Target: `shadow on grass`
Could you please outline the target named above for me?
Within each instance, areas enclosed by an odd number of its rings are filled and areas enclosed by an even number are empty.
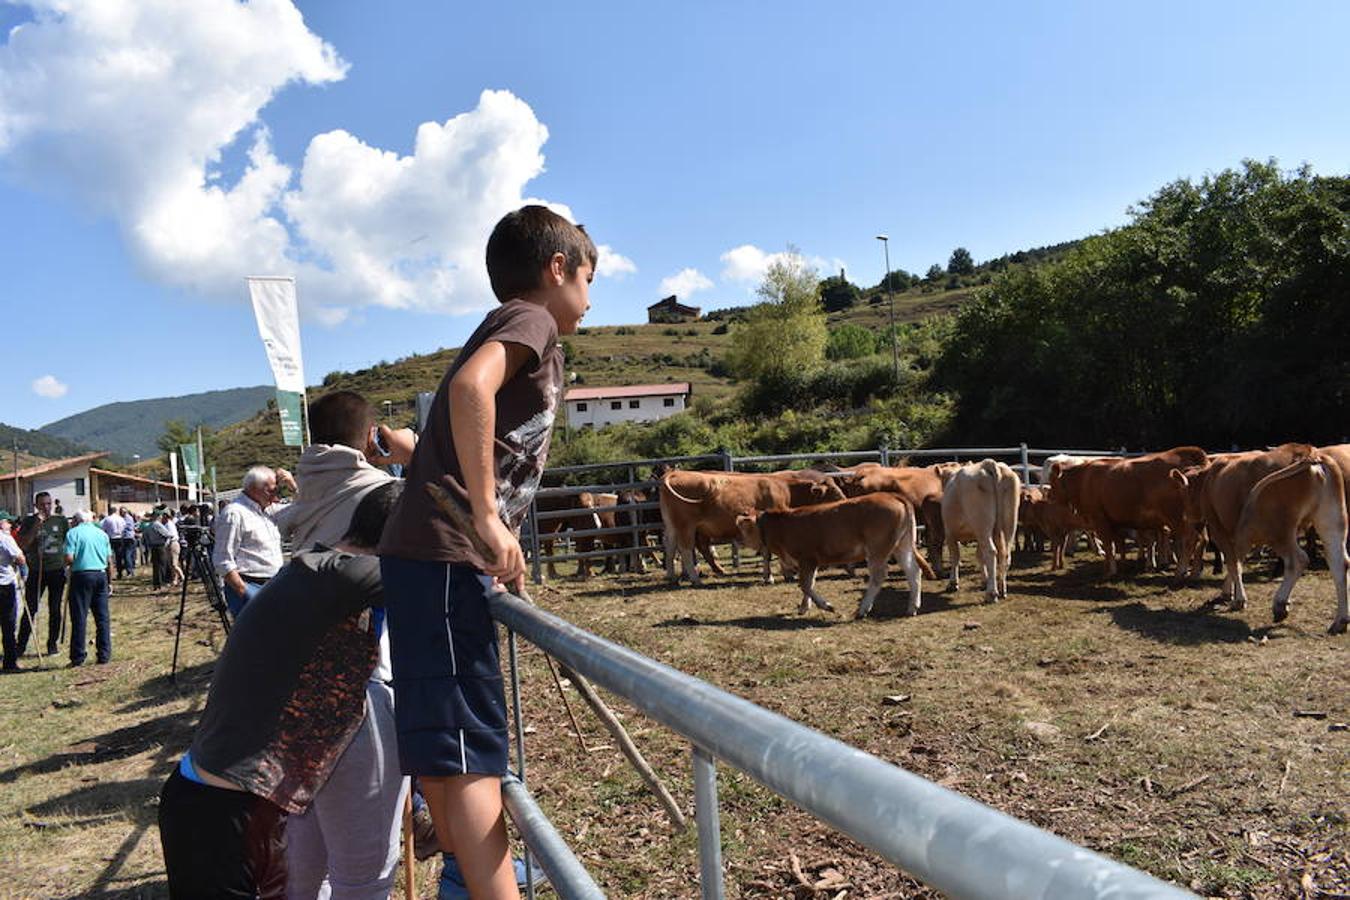
[[[1077,571],[1069,572],[1023,572],[1010,572],[1008,579],[1010,595],[1022,592],[1052,598],[1088,602],[1101,602],[1127,599],[1130,595],[1126,590],[1113,584]]]
[[[136,689],[137,698],[114,711],[119,714],[130,714],[176,699],[186,694],[204,691],[208,685],[216,663],[214,659],[178,669],[176,680],[167,672],[147,679]]]
[[[191,708],[99,735],[75,739],[69,748],[40,760],[0,772],[0,783],[11,783],[26,775],[51,773],[73,765],[96,764],[135,756],[157,747],[172,756],[182,752],[189,746],[199,709]]]
[[[1140,602],[1135,602],[1095,611],[1109,615],[1117,626],[1158,642],[1177,645],[1195,645],[1215,643],[1242,643],[1255,634],[1243,620],[1219,615],[1213,606],[1206,605],[1191,611],[1151,608]]]
[[[96,884],[92,890],[69,895],[69,900],[119,900],[161,900],[170,896],[167,881],[162,878],[154,881],[144,882],[136,886],[114,889],[110,889],[101,884]]]
[[[155,823],[157,819],[157,808],[151,801],[159,792],[166,776],[85,785],[65,794],[48,798],[28,808],[26,812],[35,817],[78,817],[84,822],[60,823],[64,828],[81,824],[98,824],[111,815],[124,816],[140,827]]]

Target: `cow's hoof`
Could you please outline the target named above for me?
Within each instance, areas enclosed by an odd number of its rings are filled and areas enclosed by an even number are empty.
[[[1289,611],[1288,604],[1275,604],[1272,610],[1272,617],[1274,622],[1284,622],[1288,617]]]
[[[1349,626],[1350,628],[1350,619],[1343,618],[1339,618],[1328,628],[1328,634],[1335,635],[1346,634]]]
[[[917,606],[912,606],[907,609],[907,615],[910,617],[916,617],[919,611]]]
[[[1235,612],[1245,610],[1245,602],[1237,600],[1228,600],[1228,609]],[[1224,602],[1225,598],[1222,596],[1216,600],[1216,605]]]
[[[861,620],[866,617],[866,613],[860,610],[855,613],[853,618],[855,622]]]

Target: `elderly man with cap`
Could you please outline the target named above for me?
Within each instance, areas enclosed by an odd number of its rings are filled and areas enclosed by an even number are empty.
[[[67,533],[64,546],[65,563],[70,566],[69,610],[70,618],[70,664],[73,668],[84,664],[87,653],[86,628],[90,611],[94,614],[96,633],[96,659],[99,664],[109,663],[112,653],[109,607],[113,571],[112,546],[109,538],[88,510],[78,509],[73,517],[74,527]]]
[[[278,480],[294,493],[296,489],[294,478],[284,469],[273,470],[266,466],[253,466],[245,475],[242,483],[243,493],[221,511],[214,526],[215,542],[211,561],[224,582],[227,606],[236,618],[256,593],[284,564],[280,531],[273,517],[284,507],[278,501]]]
[[[0,636],[3,642],[3,672],[19,672],[16,636],[18,609],[18,599],[17,590],[20,568],[26,565],[25,557],[10,533],[12,517],[8,510],[0,510]]]

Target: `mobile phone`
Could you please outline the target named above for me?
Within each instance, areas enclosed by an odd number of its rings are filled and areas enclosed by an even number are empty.
[[[381,456],[388,457],[392,455],[391,451],[384,442],[378,426],[373,426],[371,432],[372,441],[377,451]]]

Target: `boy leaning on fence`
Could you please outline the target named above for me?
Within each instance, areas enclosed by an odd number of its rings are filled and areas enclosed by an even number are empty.
[[[495,591],[522,584],[525,567],[517,532],[542,477],[562,385],[563,357],[558,336],[574,333],[589,304],[589,287],[598,257],[595,245],[583,229],[544,207],[531,205],[506,215],[496,226],[487,244],[486,261],[491,286],[501,305],[474,332],[441,381],[426,426],[406,473],[407,488],[386,528],[380,548],[391,642],[400,761],[405,774],[418,775],[444,851],[453,852],[474,898],[519,896],[509,853],[499,786],[508,762],[507,723],[495,624],[488,614],[488,597]],[[437,507],[427,486],[438,485],[458,504],[476,533],[474,541]]]

